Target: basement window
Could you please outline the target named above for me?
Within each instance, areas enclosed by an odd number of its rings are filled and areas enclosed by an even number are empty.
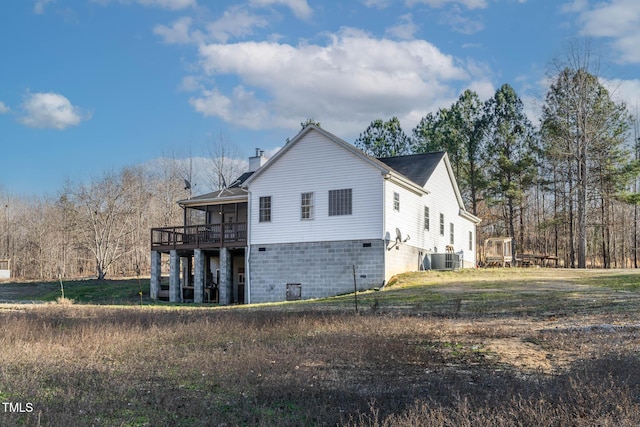
[[[289,301],[294,301],[301,300],[301,284],[299,283],[287,283],[286,286],[286,300]]]

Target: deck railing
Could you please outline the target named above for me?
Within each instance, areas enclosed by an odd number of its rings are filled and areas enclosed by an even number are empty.
[[[243,246],[247,240],[247,223],[224,223],[222,224],[209,224],[155,228],[151,229],[151,250],[157,250],[210,248],[236,246]]]

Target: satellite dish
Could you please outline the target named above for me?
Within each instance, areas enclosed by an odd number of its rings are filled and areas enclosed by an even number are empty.
[[[399,228],[396,228],[396,242],[402,242],[402,234]]]

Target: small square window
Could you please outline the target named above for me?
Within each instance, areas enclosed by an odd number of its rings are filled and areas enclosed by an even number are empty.
[[[341,189],[339,190],[330,190],[328,196],[329,194],[329,207],[328,214],[329,216],[352,215],[352,189]]]
[[[301,292],[301,284],[299,283],[287,283],[286,286],[286,300],[289,301],[294,301],[301,300],[302,297]]]

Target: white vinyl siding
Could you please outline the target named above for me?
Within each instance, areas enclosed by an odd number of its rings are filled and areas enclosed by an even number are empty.
[[[285,243],[371,239],[381,239],[383,227],[383,184],[384,178],[379,169],[318,132],[312,131],[299,140],[277,159],[249,184],[251,210],[251,244]],[[329,216],[329,190],[351,189],[352,206],[350,215]],[[272,205],[271,223],[258,222],[258,197],[270,195],[278,202]],[[314,192],[313,221],[301,221],[301,193]]]
[[[425,254],[432,252],[444,252],[447,245],[451,245],[451,239],[453,234],[453,244],[455,252],[462,255],[468,267],[475,259],[475,249],[468,250],[468,237],[470,232],[474,239],[476,225],[460,216],[460,209],[444,161],[436,167],[425,188],[430,193],[426,195],[419,195],[391,181],[385,181],[387,206],[385,216],[385,225],[386,235],[393,244],[395,240],[395,228],[399,228],[404,238],[411,236],[402,246],[411,246],[420,249]],[[400,212],[393,209],[394,193],[398,193],[402,202],[402,208]],[[434,217],[435,228],[431,231],[431,221]]]
[[[463,257],[464,261],[469,265],[473,265],[475,258],[475,226],[471,221],[467,220],[460,216],[460,208],[457,201],[444,160],[436,168],[424,188],[431,193],[427,197],[427,204],[432,212],[438,212],[443,214],[445,219],[454,224],[454,251],[457,253],[464,252]],[[450,244],[450,235],[441,235],[438,233],[432,233],[428,234],[428,240],[425,244],[425,248],[438,248],[439,251],[444,251],[446,245]],[[474,240],[473,247],[469,250],[468,241],[469,233],[471,233]]]

